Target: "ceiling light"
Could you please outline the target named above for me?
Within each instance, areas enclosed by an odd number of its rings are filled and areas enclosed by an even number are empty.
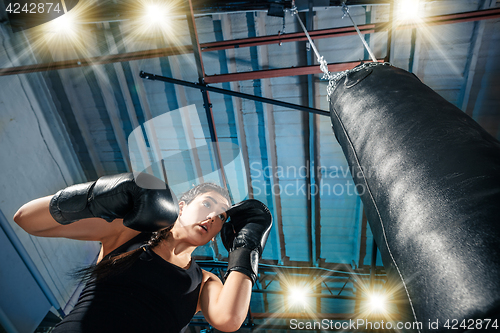
[[[165,8],[156,4],[150,4],[146,6],[145,11],[145,19],[151,23],[154,24],[158,24],[162,22],[165,18],[166,11]]]
[[[147,34],[158,32],[165,33],[169,33],[171,29],[171,19],[172,5],[169,3],[165,3],[149,2],[143,4],[143,13],[140,19],[142,33]]]
[[[397,4],[398,8],[397,15],[397,20],[402,21],[414,21],[420,18],[420,7],[419,0],[399,0]]]
[[[369,298],[369,303],[370,309],[372,313],[382,313],[386,312],[387,301],[385,295],[379,294],[372,294]]]
[[[305,288],[301,287],[294,287],[289,290],[289,299],[291,304],[296,305],[306,304],[307,291]]]
[[[50,31],[55,33],[62,34],[70,34],[74,32],[75,28],[75,24],[74,19],[72,15],[68,13],[65,14],[55,19],[50,22]]]

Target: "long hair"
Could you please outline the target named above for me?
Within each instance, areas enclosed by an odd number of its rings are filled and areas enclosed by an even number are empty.
[[[164,240],[169,239],[173,225],[156,232],[153,232],[151,237],[144,245],[137,249],[113,256],[107,256],[98,263],[94,265],[77,270],[70,274],[74,277],[80,279],[84,282],[92,280],[98,281],[116,274],[125,270],[131,266],[140,256],[145,251],[146,247],[152,249],[159,245]],[[197,197],[203,193],[214,192],[218,193],[231,202],[229,194],[227,190],[213,183],[202,183],[202,184],[195,186],[186,192],[180,197],[179,202],[184,201],[188,205]]]

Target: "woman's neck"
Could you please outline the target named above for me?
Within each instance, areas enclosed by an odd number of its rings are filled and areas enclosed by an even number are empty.
[[[159,246],[154,247],[153,251],[165,260],[171,263],[180,267],[185,268],[189,267],[191,260],[191,256],[192,252],[196,249],[196,247],[183,241],[176,237],[175,233],[171,233],[168,238],[160,242]]]

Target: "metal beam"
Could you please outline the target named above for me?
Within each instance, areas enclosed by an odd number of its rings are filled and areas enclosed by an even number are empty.
[[[70,68],[89,66],[93,65],[153,58],[192,53],[193,51],[192,46],[183,46],[124,53],[122,54],[70,60],[6,68],[0,69],[0,76],[4,76]],[[500,18],[500,8],[468,12],[455,14],[441,15],[425,18],[422,24],[429,26],[431,25],[448,24]],[[257,40],[250,41],[247,39],[242,39],[226,41],[224,45],[219,45],[212,43],[208,43],[200,44],[201,52],[206,52],[220,49],[235,48],[277,43],[281,42],[298,41],[292,38],[285,40],[283,35],[275,35],[271,36],[255,37]],[[352,31],[353,27],[345,27],[341,28],[328,29],[309,32],[312,39],[337,37],[357,33]],[[391,25],[389,22],[367,25],[358,26],[362,33],[368,33],[372,30],[369,26],[374,26],[373,32],[384,31],[389,29]],[[404,29],[413,28],[414,26],[410,24],[396,26],[395,29]],[[304,33],[295,33],[303,35],[300,40],[306,40]],[[325,31],[330,29],[330,34]]]
[[[200,183],[204,183],[204,178],[200,161],[199,155],[196,149],[196,144],[195,139],[192,128],[190,115],[188,110],[186,109],[182,117],[182,123],[184,132],[186,135],[186,140],[189,150],[193,169]],[[179,101],[179,105],[186,107],[189,105],[187,100],[185,88],[176,84],[174,88],[176,96]],[[176,77],[183,77],[180,69],[181,67],[177,57],[172,57],[168,59],[171,65],[172,75]]]
[[[308,294],[307,297],[316,298],[338,299],[347,300],[359,300],[359,298],[354,296],[333,295],[331,294],[315,293],[313,294]],[[251,291],[253,292],[251,293],[273,294],[278,295],[285,295],[283,296],[289,295],[289,293],[285,291],[280,291],[265,289],[255,289]],[[365,300],[362,297],[361,300]]]
[[[373,291],[374,289],[375,275],[376,269],[376,265],[377,255],[378,249],[376,243],[375,238],[373,238],[372,247],[371,259],[370,278],[370,290]]]
[[[358,267],[360,267],[360,268],[364,266],[364,260],[366,255],[367,239],[367,227],[368,229],[366,213],[363,207],[361,226],[360,247],[358,263]]]
[[[410,52],[408,64],[408,70],[410,73],[414,73],[414,65],[416,54],[416,47],[417,33],[417,29],[413,28],[411,32]],[[418,60],[418,56],[417,55],[417,60]],[[417,65],[418,61],[416,61]]]
[[[370,279],[370,273],[368,269],[357,269],[353,270],[351,266],[335,263],[327,263],[333,267],[341,268],[343,270],[332,268],[302,266],[284,266],[273,264],[274,265],[260,263],[268,261],[264,259],[259,262],[259,275],[266,274],[268,271],[271,274],[283,273],[307,276],[321,276],[327,279],[333,279],[336,277],[340,277],[347,278],[354,275],[358,279]],[[227,269],[227,262],[208,260],[203,260],[198,258],[197,263],[203,268],[218,268]],[[375,279],[384,280],[386,279],[386,275],[381,266],[377,268]],[[309,262],[301,262],[306,266]]]
[[[157,80],[166,82],[176,84],[187,86],[193,88],[214,92],[257,101],[264,103],[267,103],[280,106],[287,108],[318,114],[326,116],[329,116],[329,112],[327,111],[311,108],[294,104],[253,95],[237,92],[225,89],[202,85],[203,84],[189,82],[148,73],[141,71],[139,77],[151,80]]]
[[[318,318],[332,320],[342,320],[358,318],[365,318],[361,316],[356,318],[356,314],[348,314],[326,313],[309,313],[305,312],[295,313],[290,312],[290,313],[286,312],[282,313],[274,313],[254,313],[254,318],[257,319],[275,318],[276,319],[314,319],[318,320]],[[290,327],[287,328],[290,329]]]
[[[276,318],[277,319],[313,319],[318,320],[318,318],[322,319],[335,320],[345,320],[361,318],[366,318],[366,314],[360,313],[310,313],[306,312],[294,313],[283,313],[253,313],[254,319]],[[391,313],[390,317],[393,320],[401,320],[401,315]],[[365,329],[361,331],[366,331]],[[260,328],[260,324],[258,327]],[[290,329],[290,327],[287,328]]]
[[[212,108],[212,106],[208,92],[206,89],[201,89],[205,109],[211,138],[214,146],[214,157],[221,182],[223,187],[227,189],[230,193],[228,186],[220,151],[216,130]],[[191,38],[195,61],[197,68],[200,85],[204,86],[205,84],[204,78],[205,74],[198,37],[192,2],[192,0],[188,0],[189,11],[186,15],[189,30]]]
[[[483,35],[486,23],[484,22],[474,22],[474,26],[471,38],[471,41],[468,53],[467,60],[464,72],[464,82],[461,89],[457,105],[459,107],[465,112],[467,112],[467,108],[473,81],[474,81],[475,71],[477,63],[482,42]],[[483,0],[479,8],[486,6],[486,8],[495,6],[496,0]]]
[[[101,95],[103,99],[110,122],[123,159],[125,163],[127,172],[132,171],[132,167],[129,154],[126,135],[124,131],[120,115],[119,109],[117,104],[109,77],[106,73],[104,65],[91,67],[96,78],[97,83],[101,91]],[[108,47],[108,53],[112,52],[108,44],[112,39],[106,29],[103,33]]]
[[[493,8],[495,9],[490,9],[458,13],[443,15],[434,16],[423,18],[421,23],[416,24],[412,23],[400,24],[396,26],[397,30],[405,29],[422,26],[426,26],[448,24],[468,22],[476,21],[499,18],[500,16],[500,8]]]
[[[182,46],[180,47],[172,47],[161,49],[157,49],[108,55],[104,56],[86,58],[60,61],[30,65],[20,66],[0,69],[0,76],[4,76],[22,74],[62,69],[83,67],[97,65],[145,59],[164,57],[183,54],[192,53],[192,49],[188,46]]]
[[[205,83],[218,83],[236,81],[252,80],[259,79],[290,76],[307,75],[322,73],[319,65],[309,65],[307,66],[300,66],[287,68],[271,69],[255,71],[225,74],[205,76]],[[360,64],[359,60],[354,62],[348,62],[328,64],[328,70],[331,72],[339,72],[350,69]],[[381,58],[379,62],[385,62]]]
[[[98,85],[101,91],[101,93],[106,109],[108,116],[109,117],[116,140],[126,167],[127,172],[132,171],[132,168],[128,148],[126,135],[124,131],[119,113],[118,106],[114,96],[109,78],[104,72],[104,68],[99,68],[94,65],[93,70]]]
[[[124,71],[122,66],[118,63],[114,63],[114,68],[117,75],[121,93],[122,93],[130,120],[131,120],[132,128],[138,128],[139,124],[136,111],[134,106],[130,92],[126,84],[126,80]],[[106,42],[110,51],[108,52],[111,54],[118,54],[118,49],[114,40],[114,37],[111,32],[109,24],[104,24],[104,33]]]
[[[253,46],[257,46],[269,44],[277,44],[287,42],[305,41],[307,38],[303,32],[298,32],[282,35],[275,35],[247,38],[220,42],[216,42],[201,44],[202,52],[233,48],[239,48]],[[418,25],[433,25],[448,24],[481,20],[492,19],[500,17],[500,8],[492,9],[451,14],[433,16],[422,19],[422,22]],[[353,26],[344,27],[309,31],[311,38],[316,39],[337,37],[358,34]],[[389,30],[392,24],[391,22],[386,22],[371,24],[359,25],[358,27],[363,34]],[[415,27],[415,24],[400,24],[395,26],[396,30],[406,29]]]
[[[201,45],[203,52],[213,51],[226,49],[247,47],[274,44],[278,44],[286,42],[290,42],[307,41],[307,38],[304,32],[298,32],[296,33],[280,34],[231,40],[216,42],[205,43]],[[310,37],[313,39],[317,39],[355,35],[357,34],[355,27],[350,27],[330,28],[329,29],[313,30],[309,31]],[[362,33],[375,33],[377,26],[379,29],[383,28],[384,23],[361,25],[358,27]]]
[[[315,125],[316,117],[314,114],[304,115],[304,136],[307,141],[305,148],[306,157],[305,162],[309,163],[310,171],[306,178],[308,188],[315,188],[317,181],[317,172],[316,168],[317,162],[317,155],[316,151],[317,139],[317,129]],[[307,228],[307,233],[309,249],[310,262],[312,266],[317,264],[320,256],[317,245],[318,241],[316,225],[320,221],[315,218],[317,218],[316,209],[319,209],[319,195],[313,191],[309,191],[307,198],[308,213]],[[307,75],[307,92],[308,106],[314,108],[315,99],[313,74]],[[307,30],[311,32],[314,28],[314,15],[312,1],[309,1],[309,9],[306,14],[305,20]],[[305,55],[308,67],[314,65],[314,54],[310,48]],[[317,302],[317,312],[321,312],[321,302]]]
[[[242,111],[243,106],[240,98],[236,98],[232,97],[234,108],[235,124],[237,128],[237,132],[238,142],[241,152],[245,170],[245,174],[247,185],[248,197],[254,199],[253,188],[251,184],[250,167],[247,143]],[[232,30],[230,21],[227,15],[221,15],[221,24],[223,37],[227,36],[232,39]],[[237,67],[236,63],[235,50],[227,50],[226,55],[228,59],[228,70],[231,72],[236,72]],[[232,91],[239,92],[240,86],[238,82],[231,82],[230,85]]]
[[[153,155],[154,155],[154,162],[159,162],[158,165],[159,171],[161,172],[165,182],[168,183],[168,179],[164,163],[163,162],[163,156],[161,151],[161,147],[158,141],[154,124],[148,122],[153,119],[152,113],[150,107],[145,90],[144,85],[142,80],[138,80],[137,76],[133,75],[133,79],[139,101],[144,114],[145,124],[142,125],[146,131]],[[130,61],[129,63],[131,71],[136,73],[139,72],[138,65],[136,61]],[[126,44],[124,42],[123,47],[126,48]],[[149,161],[149,159],[143,162],[145,163]],[[120,31],[121,35],[123,33]],[[120,29],[120,26],[117,28]]]
[[[395,47],[394,43],[395,39],[395,24],[396,26],[394,19],[396,7],[394,1],[392,1],[389,5],[389,20],[388,24],[387,45],[387,49],[386,56],[384,59],[385,62],[390,62],[391,64],[394,56],[392,51]]]
[[[77,93],[70,82],[72,81],[70,76],[67,71],[60,71],[59,73],[61,81],[64,85],[64,91],[70,103],[72,111],[77,121],[77,124],[81,132],[91,159],[98,177],[104,176],[106,173],[103,165],[100,159],[100,157],[96,149],[88,123],[84,116],[84,111],[81,106]]]
[[[276,219],[276,226],[278,234],[278,245],[280,252],[281,263],[288,264],[289,258],[286,254],[286,244],[283,227],[281,196],[279,192],[275,193],[274,188],[279,188],[279,179],[275,171],[271,172],[271,199],[273,202],[273,206]],[[276,135],[275,130],[274,109],[271,104],[265,103],[263,113],[264,111],[264,124],[267,150],[267,157],[272,170],[277,170],[277,156]],[[259,67],[265,67],[269,65],[267,45],[257,49],[258,55]],[[272,87],[269,79],[261,79],[262,90],[262,94],[264,98],[272,99]],[[265,24],[262,13],[258,13],[257,19],[254,15],[254,23],[256,19],[257,31],[266,31]]]

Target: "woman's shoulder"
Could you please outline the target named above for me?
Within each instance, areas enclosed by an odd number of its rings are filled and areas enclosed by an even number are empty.
[[[113,256],[137,249],[151,238],[151,233],[143,233],[127,228],[129,230],[125,230],[102,241],[102,251],[104,256],[108,257]]]
[[[216,281],[220,283],[222,283],[219,277],[213,273],[207,271],[203,269],[201,269],[203,274],[203,278],[202,282],[203,284],[209,281],[210,280]]]

